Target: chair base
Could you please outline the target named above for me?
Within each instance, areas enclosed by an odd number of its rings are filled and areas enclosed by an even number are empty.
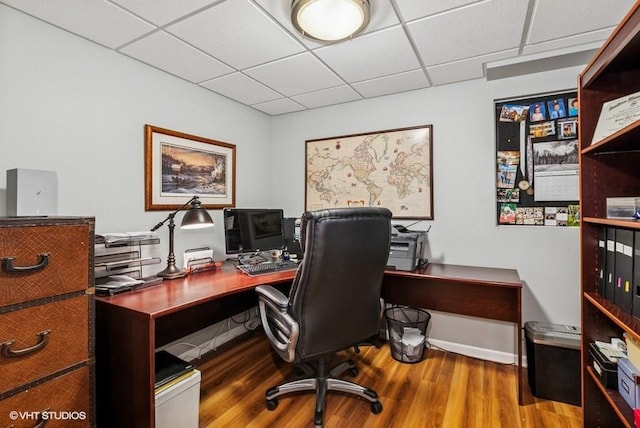
[[[336,391],[355,395],[369,401],[371,406],[372,413],[379,414],[382,410],[382,406],[375,391],[355,383],[337,378],[346,372],[353,376],[357,375],[358,371],[355,363],[351,360],[344,361],[336,366],[327,373],[326,362],[323,357],[317,361],[315,368],[315,376],[287,382],[269,389],[265,395],[266,401],[266,405],[269,410],[275,410],[278,404],[277,398],[285,394],[294,392],[311,391],[316,391],[316,403],[314,419],[314,425],[317,427],[322,427],[324,422],[324,412],[326,400],[327,391]]]

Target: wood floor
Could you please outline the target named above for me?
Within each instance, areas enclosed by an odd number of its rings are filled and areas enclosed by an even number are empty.
[[[326,406],[325,427],[386,427],[543,428],[569,428],[582,426],[581,407],[540,399],[531,395],[525,376],[523,384],[525,388],[525,404],[518,407],[516,385],[516,366],[493,363],[431,349],[426,351],[422,362],[415,364],[400,363],[392,359],[388,343],[379,348],[371,346],[362,347],[359,355],[349,350],[343,355],[354,359],[359,369],[359,374],[352,380],[376,390],[383,405],[383,411],[377,415],[372,414],[367,401],[335,392],[329,392]],[[202,373],[200,409],[200,427],[313,427],[315,396],[309,393],[281,397],[277,408],[273,411],[266,410],[264,393],[267,389],[295,376],[291,365],[283,362],[273,353],[265,336],[261,333],[252,333],[197,364]]]

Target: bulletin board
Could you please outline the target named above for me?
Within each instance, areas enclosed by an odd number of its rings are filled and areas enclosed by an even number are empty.
[[[554,92],[513,99],[495,101],[496,154],[495,159],[496,217],[498,225],[531,226],[550,226],[555,227],[578,226],[580,218],[579,199],[579,169],[578,116],[579,107],[577,91]]]

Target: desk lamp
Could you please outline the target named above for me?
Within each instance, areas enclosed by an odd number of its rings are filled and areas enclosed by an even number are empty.
[[[169,279],[182,277],[186,275],[186,271],[178,268],[175,263],[174,244],[174,230],[175,226],[174,219],[175,215],[182,210],[191,205],[184,216],[181,225],[181,229],[196,229],[210,227],[214,226],[214,222],[206,210],[202,208],[200,200],[197,196],[193,196],[189,201],[172,213],[168,215],[165,219],[154,226],[151,231],[155,231],[164,225],[168,220],[169,236],[169,253],[167,261],[167,267],[156,275]]]

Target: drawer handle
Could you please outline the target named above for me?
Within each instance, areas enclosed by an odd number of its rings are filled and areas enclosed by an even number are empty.
[[[49,253],[42,253],[38,255],[40,259],[36,265],[30,266],[14,266],[13,261],[15,257],[6,257],[2,258],[2,266],[4,271],[10,273],[29,272],[33,272],[44,268],[48,265],[49,259]]]
[[[0,353],[3,357],[8,358],[24,356],[31,353],[35,352],[45,347],[48,342],[50,330],[46,330],[36,334],[39,336],[39,341],[33,346],[18,350],[13,350],[9,348],[15,343],[15,340],[10,340],[0,344]]]

